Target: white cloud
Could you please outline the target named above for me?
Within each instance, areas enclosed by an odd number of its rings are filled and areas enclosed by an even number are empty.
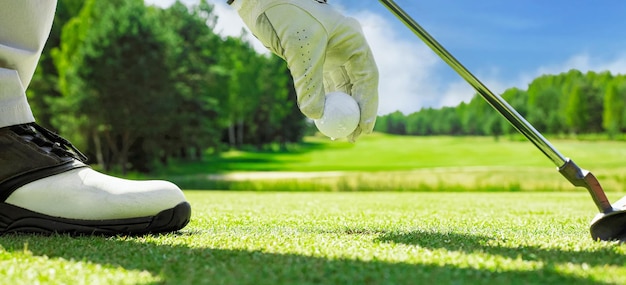
[[[238,37],[242,35],[242,29],[247,31],[247,35],[243,38],[250,43],[256,51],[262,54],[269,54],[268,50],[259,40],[255,38],[238,15],[236,10],[231,7],[223,1],[219,0],[208,1],[213,4],[214,4],[215,14],[218,15],[218,21],[216,24],[215,31],[222,36],[229,36]]]
[[[441,99],[437,103],[436,107],[446,106],[451,107],[457,106],[462,102],[469,102],[477,92],[470,84],[463,79],[459,79],[459,80],[448,82],[444,85],[445,90]],[[497,70],[493,70],[487,74],[482,74],[478,73],[474,74],[483,85],[494,94],[500,95],[507,89],[513,87],[520,87],[527,84],[528,81],[524,81],[519,79],[513,81],[509,80],[504,80]]]
[[[612,59],[600,59],[586,53],[582,53],[573,56],[564,62],[559,64],[543,66],[539,67],[535,73],[535,77],[544,74],[557,74],[568,71],[572,69],[577,69],[584,73],[584,72],[593,71],[598,72],[609,71],[614,74],[626,74],[626,54],[622,54]]]
[[[441,106],[441,101],[446,101],[463,100],[472,96],[471,88],[465,88],[459,81],[446,86],[438,79],[436,70],[442,66],[443,62],[425,45],[420,42],[418,38],[402,38],[389,21],[381,16],[367,11],[361,11],[352,15],[360,21],[379,68],[380,78],[380,84],[379,88],[380,96],[379,114],[387,114],[395,111],[399,111],[408,114],[427,106]]]
[[[445,106],[452,107],[456,106],[462,102],[469,102],[473,96],[475,92],[473,88],[465,81],[455,81],[445,86],[445,90],[442,94],[442,98],[439,102],[439,106],[435,106],[433,107]],[[493,92],[497,92],[491,89],[489,89]]]
[[[609,62],[607,62],[598,67],[595,67],[594,70],[600,71],[607,70],[614,74],[626,74],[626,54],[621,55],[615,59]]]
[[[247,35],[243,38],[250,43],[257,52],[264,54],[266,54],[270,52],[261,44],[259,40],[254,37],[238,15],[236,10],[231,7],[222,0],[209,0],[208,2],[214,6],[214,14],[218,16],[218,20],[215,27],[215,32],[222,36],[229,36],[238,37],[242,35],[242,29],[247,31]],[[144,0],[146,4],[155,5],[161,7],[168,7],[173,4],[176,0]],[[181,2],[187,5],[199,4],[197,0],[181,0]]]

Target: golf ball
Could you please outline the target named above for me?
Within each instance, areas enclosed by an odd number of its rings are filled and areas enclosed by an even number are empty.
[[[342,92],[332,92],[325,95],[324,113],[320,119],[314,120],[315,125],[321,133],[333,139],[344,138],[351,134],[355,130],[359,123],[360,119],[360,109],[357,103],[352,96]]]

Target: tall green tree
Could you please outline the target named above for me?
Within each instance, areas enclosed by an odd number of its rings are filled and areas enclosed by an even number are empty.
[[[407,135],[417,135],[422,136],[432,134],[432,126],[431,121],[426,114],[423,109],[418,112],[415,112],[406,116],[406,127],[405,125]],[[385,125],[385,129],[389,124],[387,121],[388,116],[384,116],[382,122],[377,122],[377,125]]]
[[[528,98],[528,94],[526,91],[516,88],[510,88],[505,90],[501,96],[507,102],[522,116],[523,116],[525,119],[528,113],[527,106]],[[516,134],[518,131],[514,128],[512,124],[504,119],[500,121],[500,126],[503,134]]]
[[[599,91],[590,85],[585,83],[580,83],[574,87],[569,95],[565,111],[566,124],[570,131],[574,133],[596,132],[601,130],[603,109],[602,102],[602,96]]]
[[[612,137],[621,132],[626,126],[623,119],[626,112],[626,85],[622,82],[616,82],[611,84],[607,87],[604,99],[603,126],[607,133]]]
[[[201,159],[204,150],[208,149],[215,152],[220,150],[221,132],[226,126],[227,121],[223,119],[227,113],[224,102],[228,95],[223,85],[227,79],[228,67],[219,65],[220,49],[223,40],[213,31],[217,18],[213,11],[213,6],[203,0],[197,5],[187,6],[178,1],[168,8],[160,12],[161,26],[160,30],[168,30],[173,32],[174,44],[170,46],[175,63],[172,67],[173,78],[171,81],[177,98],[174,104],[175,112],[173,120],[178,123],[172,125],[163,138],[160,154],[162,163],[166,161],[171,157],[190,159]]]
[[[295,98],[290,98],[290,77],[286,75],[287,68],[282,59],[275,56],[264,56],[258,55],[255,60],[258,67],[255,84],[257,92],[257,96],[254,104],[255,108],[246,116],[247,128],[244,142],[252,144],[259,148],[268,143],[283,141],[282,136],[282,132],[284,120],[292,110],[289,105],[295,104]]]
[[[62,28],[60,35],[60,42],[57,47],[52,48],[51,53],[58,76],[57,87],[61,95],[53,100],[48,100],[49,108],[55,115],[51,120],[51,124],[55,126],[63,135],[88,154],[96,154],[98,164],[104,165],[104,157],[101,151],[99,138],[94,140],[97,146],[89,149],[89,139],[92,135],[98,138],[93,130],[98,130],[98,123],[91,120],[89,116],[81,110],[84,101],[88,101],[93,91],[87,86],[79,75],[79,71],[84,65],[83,61],[87,48],[85,44],[89,38],[92,23],[99,21],[98,7],[94,7],[97,1],[85,1],[78,14],[70,19]]]
[[[116,164],[124,173],[127,169],[130,150],[138,142],[158,139],[175,123],[173,119],[175,113],[174,104],[176,97],[171,83],[172,79],[171,68],[173,58],[168,52],[172,43],[167,32],[159,29],[158,18],[149,15],[142,0],[117,0],[115,1],[87,1],[79,17],[70,22],[63,32],[68,40],[67,45],[62,45],[58,54],[60,73],[64,75],[66,102],[72,102],[69,116],[86,119],[75,125],[81,130],[92,135],[102,163],[107,169]],[[61,73],[61,68],[68,68],[67,64],[75,65]]]
[[[495,112],[484,99],[477,94],[476,93],[467,105],[462,117],[461,118],[461,122],[464,134],[475,135],[485,135],[485,130],[484,126],[487,125],[490,116],[495,113]]]
[[[39,61],[38,66],[28,88],[27,93],[29,99],[29,103],[36,117],[39,124],[49,128],[58,129],[53,123],[53,119],[56,115],[54,111],[50,106],[54,100],[62,96],[58,86],[59,75],[53,60],[52,51],[58,48],[61,43],[61,32],[62,28],[70,19],[78,14],[84,3],[84,0],[59,0],[57,5],[52,27]]]
[[[306,133],[307,130],[310,125],[307,121],[308,121],[301,112],[296,102],[296,92],[293,80],[285,62],[282,62],[283,77],[287,79],[287,86],[285,87],[288,92],[286,99],[286,102],[282,102],[284,108],[288,110],[286,114],[279,123],[279,127],[280,133],[276,139],[284,150],[288,143],[296,143],[301,142]]]
[[[529,85],[527,93],[528,95],[528,100],[525,108],[527,111],[527,119],[535,128],[541,132],[547,132],[555,129],[550,126],[549,118],[551,118],[561,113],[561,109],[560,105],[561,99],[561,95],[563,94],[562,87],[558,85],[558,77],[551,75],[544,75],[532,81]]]
[[[225,101],[225,105],[228,112],[226,116],[228,124],[227,134],[228,142],[231,147],[241,147],[244,143],[246,128],[251,127],[246,124],[246,119],[256,107],[257,100],[260,92],[255,78],[261,67],[257,63],[258,54],[239,38],[230,37],[225,40],[221,50],[223,55],[221,65],[228,67],[228,78],[224,83],[227,89],[228,96]]]
[[[405,117],[403,113],[399,111],[397,111],[388,115],[387,124],[387,128],[389,132],[393,134],[404,135],[406,134],[406,121]]]

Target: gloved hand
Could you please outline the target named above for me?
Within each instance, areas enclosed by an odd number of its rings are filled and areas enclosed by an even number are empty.
[[[353,143],[361,133],[371,133],[376,120],[378,105],[378,70],[369,47],[363,35],[360,25],[355,19],[344,16],[321,0],[235,0],[232,5],[237,8],[240,16],[255,36],[274,53],[286,60],[295,84],[298,106],[303,114],[312,119],[319,119],[323,113],[326,92],[341,91],[351,95],[358,103],[361,111],[360,122],[356,130],[347,138]]]

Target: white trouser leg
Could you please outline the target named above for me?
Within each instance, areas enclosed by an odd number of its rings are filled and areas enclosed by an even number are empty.
[[[25,90],[20,81],[17,71],[15,70],[0,68],[0,128],[13,125],[33,122],[35,121],[28,103],[26,99]]]
[[[33,122],[34,118],[26,99],[25,91],[31,80],[51,28],[57,0],[0,0],[0,127]]]

